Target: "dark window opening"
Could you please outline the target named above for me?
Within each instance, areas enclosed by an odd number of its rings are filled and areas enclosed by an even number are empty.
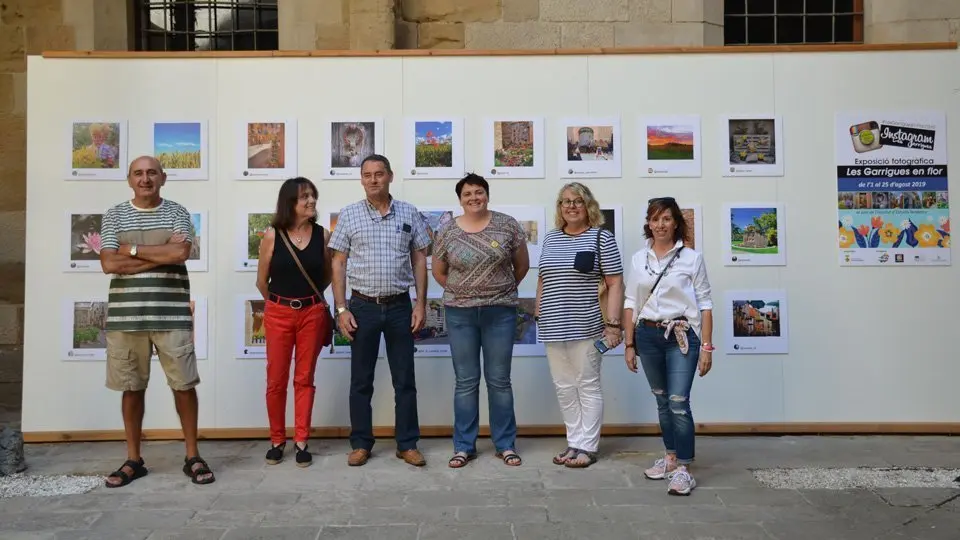
[[[135,25],[135,51],[158,51],[279,50],[277,0],[133,0]]]
[[[724,0],[724,45],[820,44],[843,43],[863,43],[863,0]]]

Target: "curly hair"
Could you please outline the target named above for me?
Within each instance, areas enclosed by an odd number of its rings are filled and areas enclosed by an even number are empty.
[[[556,228],[561,229],[566,225],[566,221],[563,217],[562,212],[562,201],[564,191],[569,190],[574,192],[584,200],[587,213],[587,221],[589,227],[600,227],[606,222],[603,214],[597,201],[588,187],[578,182],[572,182],[565,185],[559,190],[556,201],[555,224]]]

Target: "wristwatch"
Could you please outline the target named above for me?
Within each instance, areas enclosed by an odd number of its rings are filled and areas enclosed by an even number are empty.
[[[130,248],[130,256],[135,257],[137,256],[137,244],[132,244]]]
[[[338,316],[343,313],[349,310],[348,309],[348,308],[344,306],[343,306],[336,308],[336,313]]]

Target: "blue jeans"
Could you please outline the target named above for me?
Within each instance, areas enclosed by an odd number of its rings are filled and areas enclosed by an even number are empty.
[[[414,341],[411,329],[412,303],[409,298],[388,304],[378,304],[353,297],[349,300],[349,308],[357,323],[351,348],[351,381],[349,395],[349,405],[352,430],[350,436],[351,448],[371,450],[374,444],[371,401],[374,389],[375,368],[378,359],[381,333],[384,337],[391,376],[395,394],[395,437],[398,450],[403,451],[415,448],[420,437],[414,364]]]
[[[695,425],[689,402],[691,389],[698,364],[701,341],[692,329],[687,330],[689,349],[686,355],[682,354],[672,331],[668,339],[664,337],[664,328],[647,326],[640,322],[635,331],[635,343],[636,351],[652,392],[656,398],[660,426],[666,453],[676,453],[678,464],[690,464],[695,458]]]
[[[480,358],[482,348],[483,372],[487,387],[491,437],[497,452],[514,449],[517,430],[511,379],[512,354],[517,324],[517,308],[510,306],[484,306],[467,308],[445,307],[445,322],[449,334],[456,381],[454,400],[454,451],[475,454],[479,427],[479,386],[481,373]]]

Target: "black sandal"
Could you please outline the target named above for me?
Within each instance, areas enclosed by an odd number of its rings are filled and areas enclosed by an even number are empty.
[[[496,457],[503,460],[504,463],[509,466],[519,466],[522,462],[521,457],[517,454],[515,450],[510,449],[505,451],[496,453]]]
[[[576,457],[578,450],[572,447],[567,447],[565,450],[553,457],[553,463],[557,465],[564,465],[568,461]],[[572,457],[568,457],[572,453]]]
[[[105,486],[108,488],[116,488],[125,486],[137,479],[147,475],[149,471],[145,468],[142,456],[138,461],[130,460],[125,461],[123,465],[111,474],[107,476],[107,479],[114,478],[120,478],[121,482],[118,484],[111,483],[105,480]],[[122,471],[123,467],[128,467],[133,471],[133,475],[129,476],[126,472]]]
[[[297,467],[305,467],[309,466],[312,462],[312,454],[307,450],[308,446],[305,442],[305,446],[301,449],[298,445],[294,445],[296,452],[295,459]]]
[[[189,477],[190,477],[193,483],[203,485],[213,483],[215,480],[213,473],[206,462],[200,456],[196,456],[191,458],[185,459],[185,464],[182,471]],[[211,475],[205,480],[197,480],[200,475]],[[194,471],[193,466],[199,463],[200,467],[195,470]]]
[[[578,450],[576,456],[572,459],[563,464],[569,468],[586,468],[597,462],[597,457],[596,452],[590,452],[582,450]],[[588,461],[584,463],[578,460],[581,455],[587,456]]]
[[[278,464],[283,461],[283,456],[285,448],[286,442],[279,445],[273,446],[267,452],[265,457],[267,464],[274,465]]]
[[[448,462],[448,466],[451,468],[461,468],[465,466],[468,462],[476,458],[476,454],[468,454],[465,452],[457,452]]]

